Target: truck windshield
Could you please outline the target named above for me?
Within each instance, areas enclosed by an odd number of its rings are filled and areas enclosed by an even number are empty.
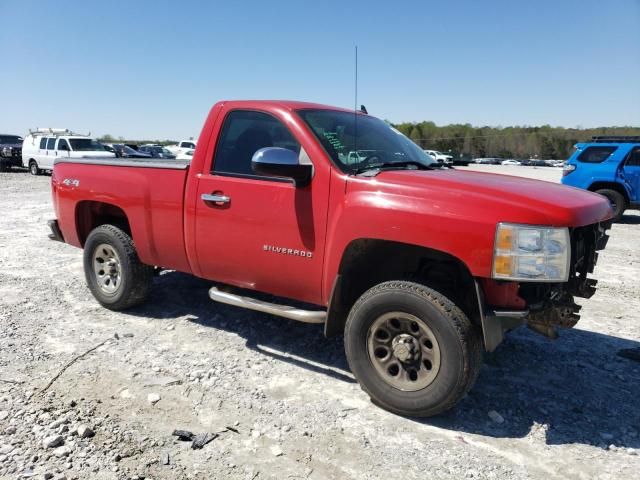
[[[349,112],[329,110],[299,110],[297,113],[310,128],[333,160],[343,171],[350,173],[357,173],[367,169],[400,167],[405,168],[429,167],[438,165],[432,158],[427,155],[413,142],[388,124],[376,118],[361,114],[356,114]]]
[[[70,144],[73,151],[101,151],[105,150],[104,146],[98,142],[92,139],[69,139]]]

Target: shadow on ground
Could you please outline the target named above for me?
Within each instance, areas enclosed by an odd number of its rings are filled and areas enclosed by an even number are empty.
[[[618,222],[618,223],[631,225],[640,225],[640,215],[634,215],[626,214],[622,216],[622,217]]]
[[[552,342],[525,329],[512,332],[496,352],[485,355],[485,362],[476,385],[465,399],[453,410],[438,417],[414,421],[450,430],[504,438],[519,438],[528,435],[534,429],[539,430],[549,444],[564,444],[579,443],[607,448],[611,444],[621,447],[640,448],[640,363],[617,356],[618,350],[640,347],[638,342],[578,329],[563,331],[559,340]],[[263,314],[214,303],[208,299],[209,282],[176,272],[163,272],[155,281],[152,300],[130,314],[160,319],[171,319],[187,316],[194,322],[207,327],[229,331],[245,338],[247,347],[308,370],[323,373],[337,380],[353,382],[344,354],[341,338],[325,339],[321,326],[304,324]],[[501,425],[490,420],[486,414],[495,409],[506,419]]]

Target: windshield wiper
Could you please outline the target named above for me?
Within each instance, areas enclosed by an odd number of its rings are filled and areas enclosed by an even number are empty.
[[[436,168],[435,166],[425,164],[421,162],[408,160],[410,161],[387,162],[383,162],[368,164],[357,168],[353,170],[354,175],[370,172],[375,175],[381,171],[400,169],[432,170]],[[408,168],[410,167],[418,167],[416,168]]]

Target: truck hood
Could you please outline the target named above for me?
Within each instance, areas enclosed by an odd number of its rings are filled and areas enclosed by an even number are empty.
[[[433,215],[445,215],[449,218],[456,217],[474,222],[482,221],[491,223],[506,222],[540,225],[575,227],[591,224],[611,219],[612,213],[608,200],[598,194],[554,183],[512,176],[479,172],[456,170],[419,171],[415,170],[394,170],[382,172],[373,178],[357,177],[349,188],[353,191],[362,189],[371,190],[375,197],[386,200],[390,204],[405,211],[407,207]]]

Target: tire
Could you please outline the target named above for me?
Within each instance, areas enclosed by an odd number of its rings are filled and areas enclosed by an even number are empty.
[[[614,214],[612,220],[616,222],[620,220],[624,213],[626,209],[627,205],[626,198],[619,192],[615,190],[611,189],[601,189],[594,192],[607,197],[612,207]]]
[[[370,397],[372,402],[387,410],[401,415],[426,417],[436,415],[449,409],[463,398],[476,381],[482,362],[482,342],[479,328],[473,325],[462,311],[442,294],[421,284],[405,281],[390,281],[375,286],[363,294],[352,307],[346,323],[344,340],[346,355],[350,368],[363,389]],[[383,334],[387,330],[387,340]]]
[[[93,295],[101,305],[111,310],[118,311],[127,309],[143,303],[149,295],[152,282],[154,267],[140,263],[133,241],[130,236],[118,227],[111,225],[102,225],[91,231],[84,245],[84,270],[87,284]]]
[[[31,174],[32,175],[36,176],[41,174],[41,171],[36,161],[35,160],[31,160],[29,163],[29,170]]]

